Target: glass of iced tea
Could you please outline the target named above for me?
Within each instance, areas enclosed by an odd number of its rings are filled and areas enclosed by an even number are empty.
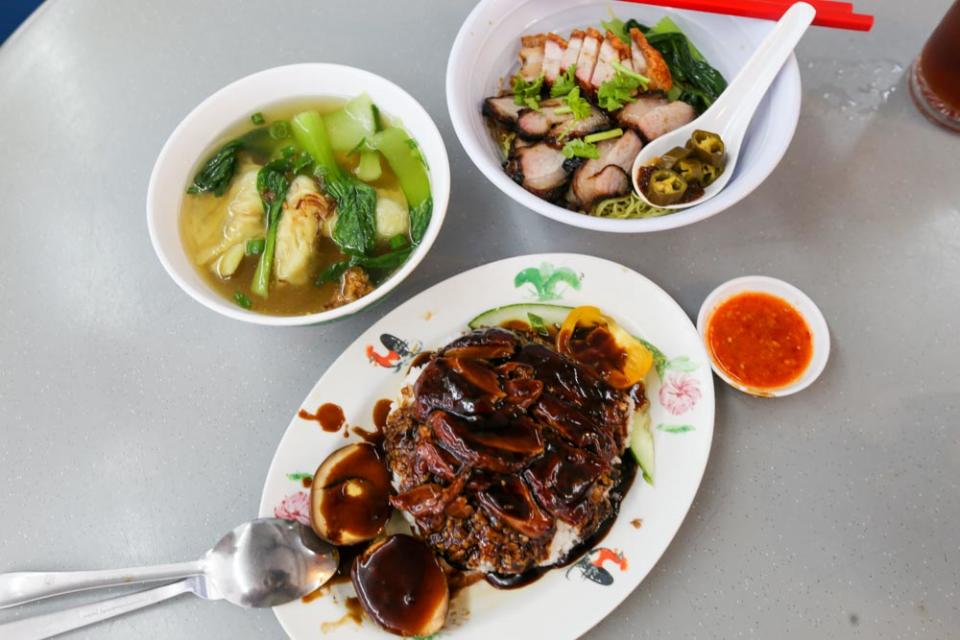
[[[938,26],[932,34],[912,67],[909,81],[910,91],[915,103],[924,115],[934,122],[956,132],[960,132],[960,0],[955,0]]]

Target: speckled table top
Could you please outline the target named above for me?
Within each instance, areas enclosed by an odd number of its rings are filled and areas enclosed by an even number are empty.
[[[109,567],[192,558],[232,526],[256,514],[262,482],[277,442],[292,413],[323,370],[360,331],[410,295],[473,265],[539,250],[589,253],[621,262],[660,283],[693,316],[711,288],[733,276],[757,272],[783,278],[803,288],[822,307],[833,334],[832,358],[820,382],[802,394],[774,401],[757,400],[718,386],[716,435],[706,476],[688,519],[658,565],[632,596],[590,633],[589,638],[960,638],[960,420],[960,183],[957,179],[960,137],[937,130],[915,111],[906,92],[905,70],[949,2],[863,1],[878,23],[870,35],[813,29],[798,49],[805,96],[797,134],[782,163],[762,186],[734,209],[697,225],[654,235],[616,237],[568,228],[523,210],[490,185],[466,157],[450,126],[442,89],[448,50],[471,2],[257,2],[242,0],[130,2],[52,0],[0,50],[0,217],[5,233],[0,262],[0,570]],[[268,331],[221,318],[188,299],[168,277],[150,250],[143,205],[149,172],[163,142],[182,116],[213,90],[252,71],[287,63],[322,60],[358,65],[392,79],[416,96],[436,120],[449,149],[454,192],[445,228],[425,262],[384,303],[334,325]],[[184,599],[74,634],[94,638],[280,638],[283,634],[271,613]],[[42,604],[21,612],[0,611],[0,620],[51,609]]]

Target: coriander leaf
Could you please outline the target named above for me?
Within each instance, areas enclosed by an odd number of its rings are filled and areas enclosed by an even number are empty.
[[[569,66],[564,72],[558,75],[550,89],[550,97],[559,97],[564,96],[571,92],[577,86],[575,78],[576,64],[574,63]]]
[[[599,158],[599,151],[596,145],[585,141],[581,139],[573,139],[566,143],[562,149],[562,154],[567,158],[571,158],[576,157],[594,159]]]
[[[625,104],[635,101],[637,90],[648,85],[649,79],[628,69],[615,61],[612,65],[616,72],[614,77],[601,84],[597,94],[597,100],[600,107],[608,111],[614,111],[622,108]]]
[[[544,77],[542,73],[534,80],[528,81],[519,75],[514,76],[512,83],[515,104],[524,106],[539,111],[539,100],[543,84]]]
[[[574,120],[581,120],[589,115],[591,111],[591,106],[589,102],[580,96],[580,87],[576,86],[567,95],[565,99],[565,103],[572,113]]]

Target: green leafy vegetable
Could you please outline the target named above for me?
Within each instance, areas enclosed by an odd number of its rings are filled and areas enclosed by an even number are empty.
[[[512,80],[512,87],[515,104],[527,106],[529,108],[539,111],[540,107],[539,102],[544,79],[543,73],[533,80],[529,82],[519,75],[514,76]]]
[[[262,297],[267,297],[275,252],[276,246],[277,231],[282,211],[282,207],[289,185],[287,174],[289,167],[289,161],[281,158],[269,162],[260,169],[257,176],[257,189],[261,199],[266,216],[267,224],[267,233],[264,247],[259,260],[251,289],[254,293]]]
[[[576,157],[594,159],[599,158],[599,151],[596,145],[581,139],[574,139],[567,142],[562,149],[562,154],[567,158],[571,158]]]
[[[255,238],[247,241],[245,245],[245,256],[262,255],[265,245],[265,238]]]
[[[376,193],[374,189],[346,173],[337,165],[323,118],[316,111],[307,111],[296,115],[291,122],[294,138],[312,158],[315,164],[315,173],[322,178],[327,192],[336,201],[338,216],[332,235],[334,241],[344,253],[355,255],[366,255],[372,253],[376,241],[375,224]]]
[[[620,109],[628,103],[636,100],[636,94],[639,88],[646,89],[649,83],[648,78],[631,70],[614,61],[612,65],[616,72],[614,77],[601,84],[597,94],[597,100],[600,107],[608,111],[614,111]]]
[[[261,112],[257,112],[252,114],[250,118],[251,122],[255,125],[263,125],[265,122],[265,118]]]
[[[248,296],[241,292],[237,291],[234,295],[234,302],[241,307],[245,309],[249,309],[252,308],[252,302]]]
[[[225,144],[209,158],[194,178],[192,185],[188,188],[187,193],[194,194],[210,192],[219,197],[223,195],[228,188],[236,168],[236,156],[242,145],[241,140],[234,140]]]
[[[350,268],[357,266],[369,271],[390,273],[404,263],[412,252],[412,247],[401,248],[378,256],[351,256],[343,260],[333,263],[324,269],[316,278],[315,285],[319,287],[327,283],[336,281]]]
[[[419,147],[402,127],[390,127],[372,136],[369,143],[384,156],[396,176],[410,208],[410,236],[414,245],[419,244],[423,237],[431,219],[433,204],[429,176]]]
[[[662,55],[670,70],[673,80],[673,86],[667,94],[669,101],[682,100],[694,107],[699,114],[706,110],[726,88],[727,84],[721,73],[709,64],[701,53],[670,17],[664,17],[652,29],[634,20],[627,21],[625,29],[638,28],[643,32],[649,43]]]
[[[629,34],[629,30],[626,23],[614,15],[611,10],[611,16],[609,20],[600,22],[604,30],[612,32],[615,35],[623,42],[630,46],[631,40]]]
[[[550,97],[560,97],[569,94],[577,85],[575,77],[576,67],[575,63],[569,66],[564,72],[558,75],[550,89]]]
[[[328,135],[332,148],[337,151],[345,151],[355,148],[363,139],[368,137],[377,131],[378,116],[375,106],[369,96],[365,93],[352,98],[340,109],[323,117],[327,127]]]

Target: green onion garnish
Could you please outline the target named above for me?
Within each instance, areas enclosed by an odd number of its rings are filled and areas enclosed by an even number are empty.
[[[291,133],[289,125],[286,121],[279,120],[272,123],[269,127],[269,134],[272,139],[277,140],[282,140],[290,137]]]
[[[261,112],[256,112],[250,117],[251,121],[255,125],[263,125],[265,122],[265,118]]]
[[[252,306],[252,301],[243,293],[238,291],[234,295],[234,300],[236,304],[245,309],[250,309]]]
[[[615,129],[609,130],[588,135],[583,138],[584,141],[588,143],[593,143],[605,140],[619,137],[623,135],[623,131],[620,127]]]

